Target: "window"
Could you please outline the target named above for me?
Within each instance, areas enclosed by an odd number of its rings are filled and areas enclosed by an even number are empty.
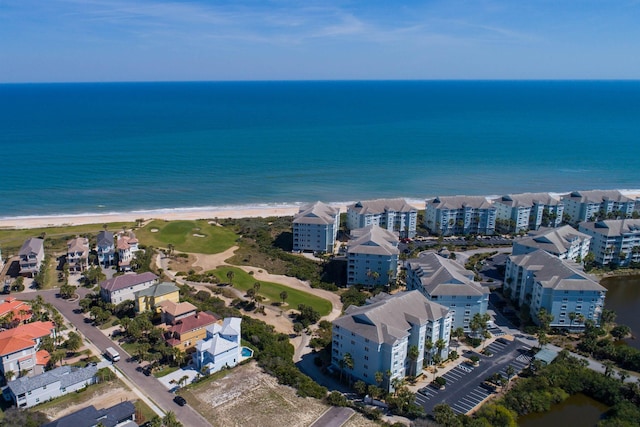
[[[369,360],[369,357],[365,355],[364,358],[364,360]]]

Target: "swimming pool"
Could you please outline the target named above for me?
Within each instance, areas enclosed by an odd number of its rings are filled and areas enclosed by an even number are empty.
[[[242,357],[252,357],[253,353],[253,350],[247,347],[242,347],[241,352]]]

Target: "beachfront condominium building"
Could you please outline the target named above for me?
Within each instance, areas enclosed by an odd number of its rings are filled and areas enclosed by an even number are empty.
[[[105,230],[98,233],[97,238],[97,245],[96,249],[99,264],[104,267],[108,267],[113,265],[115,261],[115,251],[114,234],[111,232]]]
[[[20,275],[28,277],[34,277],[39,271],[45,256],[43,239],[39,238],[29,238],[23,244],[19,252],[19,257]]]
[[[360,201],[347,207],[347,227],[351,230],[365,227],[371,225],[376,225],[386,229],[397,233],[401,238],[414,237],[416,233],[417,217],[417,209],[406,202],[406,199],[381,199],[364,201]]]
[[[606,289],[602,286],[591,276],[585,273],[578,264],[561,259],[542,250],[538,250],[528,254],[510,256],[506,264],[504,289],[509,297],[521,306],[529,306],[529,312],[534,322],[539,324],[539,315],[541,308],[553,317],[550,326],[563,328],[584,327],[584,320],[593,320],[596,325],[600,325],[600,319],[605,300]]]
[[[315,252],[323,252],[332,253],[335,245],[340,219],[340,210],[319,201],[301,208],[298,214],[293,217],[293,251],[298,252],[308,251]]]
[[[626,196],[617,190],[594,190],[590,191],[575,191],[561,197],[565,207],[565,213],[568,217],[566,221],[575,224],[584,221],[593,221],[601,219],[622,219],[631,217],[636,205],[636,200]]]
[[[511,232],[516,233],[528,230],[536,230],[541,227],[557,227],[561,224],[564,211],[564,205],[559,198],[553,196],[548,193],[523,193],[521,194],[509,194],[493,200],[494,205],[496,208],[496,228],[502,232]]]
[[[89,240],[84,237],[77,237],[68,241],[67,242],[67,254],[66,261],[69,267],[69,272],[83,272],[88,266],[88,261],[90,248],[89,247]]]
[[[529,253],[539,249],[543,250],[561,259],[565,259],[576,262],[581,262],[589,252],[592,239],[590,235],[581,232],[568,225],[557,228],[543,228],[529,233],[528,237],[514,241],[512,252],[513,255],[519,255]]]
[[[394,379],[422,373],[423,361],[431,362],[437,353],[443,361],[448,354],[451,325],[451,318],[447,308],[429,300],[416,290],[389,295],[381,293],[367,301],[366,305],[360,307],[352,306],[348,307],[343,316],[333,321],[332,336],[332,364],[335,369],[342,370],[354,380],[361,380],[366,383],[378,385],[375,373],[382,373],[385,379],[384,387],[389,390]],[[416,348],[417,358],[412,357]]]
[[[117,243],[116,245],[118,253],[118,267],[123,271],[131,271],[131,263],[137,251],[139,250],[138,241],[133,232],[124,233],[124,232],[118,234]]]
[[[221,325],[216,323],[213,324],[206,329],[206,337],[202,340],[198,341],[196,345],[196,351],[193,355],[193,359],[194,365],[198,371],[210,374],[218,371],[226,367],[230,368],[235,366],[241,361],[241,318],[231,317],[233,318],[225,318]]]
[[[601,265],[614,264],[621,266],[627,266],[631,263],[640,263],[640,219],[625,219],[623,220],[603,220],[595,222],[586,222],[580,223],[579,228],[580,231],[592,237],[591,247],[590,251],[595,255],[595,262]]]
[[[419,258],[406,260],[407,277],[406,282],[408,290],[417,290],[430,300],[448,308],[451,315],[452,328],[462,327],[465,331],[470,331],[469,327],[471,320],[475,314],[483,314],[487,312],[490,290],[473,281],[475,274],[455,261],[445,258],[433,252],[422,254]]]
[[[389,284],[397,275],[399,251],[398,247],[399,241],[396,234],[376,225],[369,226],[351,231],[351,237],[347,246],[347,282],[349,286],[358,284],[370,287]]]
[[[467,235],[471,234],[490,235],[494,234],[496,222],[496,207],[484,197],[480,196],[452,196],[448,197],[438,197],[426,201],[425,220],[425,227],[433,234],[446,236],[455,235]]]
[[[135,293],[149,288],[157,282],[158,277],[154,274],[149,272],[138,274],[125,274],[120,276],[116,276],[100,283],[100,295],[105,302],[116,304],[116,305],[126,300],[135,300]]]

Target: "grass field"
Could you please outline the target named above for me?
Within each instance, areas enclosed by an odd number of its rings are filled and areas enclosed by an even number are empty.
[[[187,221],[173,221],[169,222],[160,220],[155,220],[136,231],[136,237],[144,244],[156,247],[167,248],[169,244],[173,244],[176,251],[193,253],[212,254],[223,252],[234,245],[238,236],[234,232],[227,228],[209,224],[207,220]]]
[[[327,300],[297,289],[291,288],[285,285],[257,280],[252,276],[238,268],[230,267],[220,267],[213,271],[215,275],[221,283],[228,283],[227,273],[232,270],[234,274],[233,283],[233,287],[245,291],[253,288],[254,283],[259,282],[260,284],[259,294],[267,298],[269,303],[281,303],[280,293],[285,290],[288,295],[285,307],[296,309],[299,304],[304,304],[312,307],[323,316],[329,314],[332,308],[331,302]]]

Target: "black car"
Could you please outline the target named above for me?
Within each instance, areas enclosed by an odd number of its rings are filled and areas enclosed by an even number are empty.
[[[181,406],[187,405],[185,404],[187,403],[186,401],[182,396],[176,395],[173,400],[174,400],[174,402]]]

